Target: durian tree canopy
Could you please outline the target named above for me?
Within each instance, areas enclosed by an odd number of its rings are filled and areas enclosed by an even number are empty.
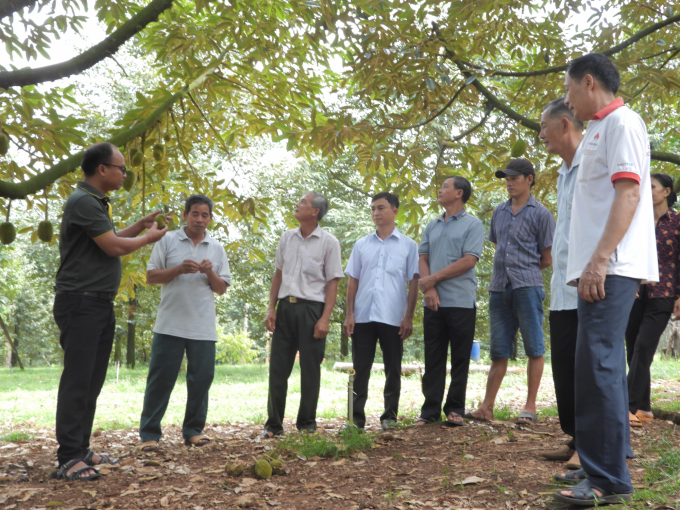
[[[0,198],[28,198],[55,183],[58,196],[68,196],[85,147],[104,138],[120,147],[143,149],[138,180],[146,186],[155,170],[167,184],[168,179],[202,188],[215,188],[232,219],[254,216],[260,207],[239,207],[247,198],[213,185],[214,178],[198,174],[191,164],[197,152],[216,151],[226,159],[260,135],[284,142],[299,156],[321,155],[332,160],[349,150],[357,154],[356,170],[364,177],[364,194],[390,189],[401,195],[407,221],[417,222],[426,207],[414,199],[431,194],[442,174],[455,172],[471,179],[477,188],[492,189],[500,185],[492,173],[507,161],[518,140],[531,141],[523,152],[528,159],[541,162],[536,193],[553,191],[559,158],[546,156],[537,139],[540,111],[547,102],[562,95],[565,65],[587,48],[607,54],[618,66],[622,79],[619,95],[646,120],[653,145],[654,170],[676,175],[680,159],[678,136],[680,14],[662,2],[556,0],[552,1],[469,0],[459,2],[388,0],[225,0],[134,0],[82,2],[74,0],[13,0],[0,6],[0,39],[9,58],[35,59],[39,54],[56,62],[49,66],[20,69],[0,68],[0,131],[9,140],[9,150],[0,159]],[[73,84],[92,76],[106,60],[127,44],[151,63],[155,79],[104,135],[89,133],[87,123],[96,112],[78,108],[73,96]],[[81,31],[87,19],[82,10],[84,4],[94,10],[106,31],[81,54],[63,63],[51,49],[52,41],[69,31]],[[11,28],[30,19],[25,36]],[[69,83],[51,81],[69,76]]]

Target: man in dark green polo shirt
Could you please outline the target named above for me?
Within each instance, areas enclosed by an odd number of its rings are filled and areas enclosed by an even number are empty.
[[[89,441],[96,408],[96,402],[104,382],[114,337],[115,321],[113,302],[121,280],[121,256],[129,254],[141,247],[159,240],[167,232],[167,228],[158,229],[154,219],[161,211],[156,211],[117,233],[112,219],[110,202],[106,194],[121,188],[126,172],[123,156],[116,147],[108,143],[97,143],[85,151],[81,165],[85,176],[66,202],[62,220],[59,243],[61,263],[57,273],[55,289],[54,318],[60,330],[60,343],[64,351],[64,367],[59,385],[56,418],[56,436],[59,446],[57,454],[59,465],[56,477],[65,480],[88,480],[100,476],[91,466],[117,461],[106,456],[89,451]],[[145,235],[137,237],[146,228]]]

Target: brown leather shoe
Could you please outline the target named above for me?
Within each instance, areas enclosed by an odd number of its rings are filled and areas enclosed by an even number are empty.
[[[571,449],[567,446],[564,446],[560,448],[555,450],[545,452],[540,454],[544,458],[548,460],[565,461],[569,461],[575,453],[575,450]]]

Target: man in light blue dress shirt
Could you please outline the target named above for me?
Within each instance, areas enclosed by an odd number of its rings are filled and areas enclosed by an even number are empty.
[[[401,364],[403,352],[403,341],[412,334],[414,313],[418,292],[418,261],[417,244],[396,229],[395,218],[398,213],[399,201],[397,196],[383,191],[372,198],[371,217],[377,228],[374,232],[358,241],[354,246],[345,272],[350,278],[348,284],[344,330],[347,335],[352,337],[352,358],[355,371],[353,412],[354,425],[363,429],[367,421],[364,410],[368,394],[368,383],[378,340],[382,351],[386,377],[384,392],[385,411],[380,418],[383,430],[391,429],[396,423],[401,385]]]
[[[575,430],[574,373],[578,318],[577,311],[578,295],[576,287],[566,285],[566,274],[572,206],[574,192],[581,155],[581,142],[583,138],[583,123],[575,118],[564,102],[564,98],[558,98],[547,104],[542,113],[540,137],[548,153],[560,156],[563,160],[557,181],[557,219],[552,251],[553,263],[553,271],[551,281],[551,298],[549,318],[551,341],[551,360],[559,417],[562,430],[572,438],[568,444],[560,449],[543,453],[542,457],[552,460],[567,461],[568,468],[580,468],[579,458],[575,448]]]

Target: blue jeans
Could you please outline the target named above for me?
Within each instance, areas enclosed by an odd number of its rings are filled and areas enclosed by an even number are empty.
[[[521,332],[525,351],[528,357],[533,358],[544,356],[545,348],[543,336],[543,301],[546,295],[542,287],[526,287],[514,289],[509,283],[504,292],[491,292],[489,302],[490,344],[490,356],[492,361],[507,359],[513,356],[514,338],[519,328]]]

